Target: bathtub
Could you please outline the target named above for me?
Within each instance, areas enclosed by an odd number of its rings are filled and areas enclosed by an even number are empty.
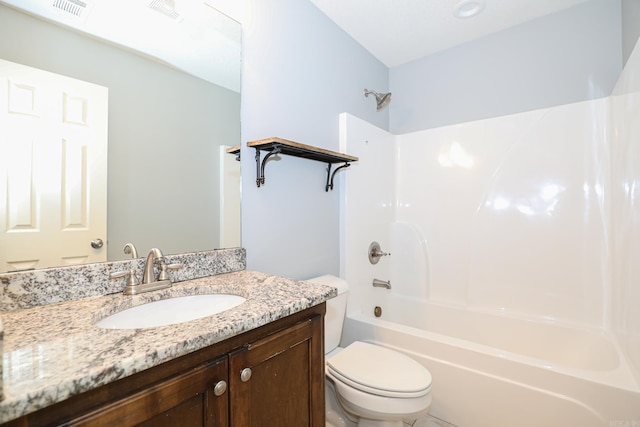
[[[640,427],[640,388],[614,340],[603,332],[516,317],[437,304],[397,295],[389,292],[381,305],[382,317],[373,316],[374,308],[366,312],[349,313],[346,317],[342,341],[343,346],[357,340],[372,342],[403,352],[422,363],[433,375],[431,415],[462,427],[596,427]]]

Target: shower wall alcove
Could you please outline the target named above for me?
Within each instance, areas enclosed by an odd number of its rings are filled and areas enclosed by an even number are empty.
[[[342,345],[358,340],[368,340],[404,351],[423,363],[433,375],[433,415],[462,427],[573,425],[598,427],[640,420],[640,312],[636,308],[640,295],[640,218],[637,211],[640,170],[640,123],[637,119],[640,105],[640,50],[635,49],[610,97],[397,135],[393,135],[345,112],[340,118],[341,146],[361,159],[341,181],[340,275],[350,283],[351,293]],[[372,266],[364,253],[372,240],[393,254]],[[392,290],[371,287],[373,279],[391,280]],[[382,317],[374,318],[375,306],[382,306]]]

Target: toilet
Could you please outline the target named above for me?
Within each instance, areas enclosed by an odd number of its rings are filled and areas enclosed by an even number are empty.
[[[310,279],[310,282],[332,286],[338,288],[338,296],[328,301],[325,319],[325,360],[327,415],[327,426],[390,427],[402,427],[404,420],[412,420],[426,416],[431,404],[431,376],[428,370],[416,361],[401,353],[378,345],[357,341],[343,348],[339,347],[346,310],[349,289],[346,281],[334,276],[327,275]],[[335,413],[335,409],[344,414],[348,421]],[[333,408],[332,402],[338,402],[340,408]]]

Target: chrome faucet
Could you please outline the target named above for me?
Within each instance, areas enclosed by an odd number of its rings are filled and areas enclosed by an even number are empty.
[[[131,254],[132,258],[133,259],[138,258],[137,250],[136,249],[134,244],[132,243],[128,243],[124,246],[123,250],[125,254]]]
[[[154,275],[154,266],[156,262],[161,265],[164,263],[164,256],[159,248],[152,248],[149,252],[146,259],[142,281],[142,285],[151,283],[156,282]]]
[[[183,264],[176,263],[167,265],[163,254],[158,248],[154,248],[149,251],[146,259],[144,267],[142,282],[138,282],[134,269],[124,272],[118,272],[109,274],[111,279],[115,279],[127,277],[127,282],[123,292],[126,295],[133,295],[146,292],[168,288],[172,285],[167,270],[172,269],[179,269],[183,267]],[[157,278],[155,277],[154,264],[159,264],[160,268]]]

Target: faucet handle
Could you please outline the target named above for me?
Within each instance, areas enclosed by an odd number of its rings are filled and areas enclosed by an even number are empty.
[[[127,280],[125,289],[130,287],[137,286],[139,282],[136,276],[134,268],[128,271],[124,271],[111,273],[108,277],[112,280],[118,279],[123,277],[127,277]]]
[[[176,270],[180,269],[184,267],[184,264],[181,263],[167,264],[163,262],[160,264],[161,270],[158,276],[158,280],[169,280],[169,276],[168,275],[167,270]]]
[[[184,267],[184,264],[182,263],[174,263],[166,266],[166,268],[172,270],[176,270],[180,269]]]
[[[379,243],[374,241],[370,244],[369,248],[368,257],[371,264],[377,264],[381,257],[386,256],[390,256],[391,254],[392,253],[387,253],[381,250],[380,244]]]

